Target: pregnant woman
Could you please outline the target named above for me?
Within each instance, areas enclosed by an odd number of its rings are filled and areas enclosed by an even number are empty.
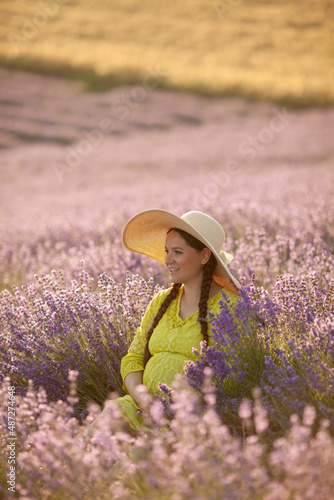
[[[185,361],[196,359],[192,348],[199,350],[202,340],[208,346],[213,345],[208,312],[216,314],[220,312],[219,301],[222,297],[222,290],[227,294],[230,306],[233,310],[238,298],[239,283],[229,271],[227,265],[233,258],[222,249],[225,241],[225,233],[220,224],[213,218],[201,212],[191,211],[180,217],[163,210],[154,209],[141,212],[130,219],[123,230],[123,243],[128,249],[150,257],[166,265],[171,279],[172,287],[158,293],[149,304],[139,327],[126,355],[121,361],[121,373],[128,395],[108,402],[104,411],[111,405],[117,404],[122,416],[128,423],[132,429],[139,430],[143,423],[141,413],[144,407],[139,388],[143,383],[153,395],[159,393],[159,383],[164,383],[170,386],[177,373],[183,373]]]

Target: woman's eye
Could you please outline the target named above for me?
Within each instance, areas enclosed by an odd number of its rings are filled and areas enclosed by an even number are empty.
[[[176,250],[174,250],[174,254],[176,254],[181,255],[182,253],[182,251]],[[165,254],[168,254],[169,252],[166,248],[165,250]]]

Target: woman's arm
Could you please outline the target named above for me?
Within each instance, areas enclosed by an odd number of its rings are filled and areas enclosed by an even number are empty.
[[[144,369],[144,356],[147,334],[160,307],[167,292],[163,291],[157,293],[147,307],[145,313],[128,350],[128,353],[121,359],[121,375],[124,383],[125,379],[130,373],[141,372],[141,376]],[[142,383],[142,379],[135,378],[135,386]],[[131,392],[132,384],[130,381],[130,387],[124,386],[128,391],[130,395],[129,388]],[[138,377],[138,375],[134,376]]]
[[[126,389],[128,393],[133,399],[137,405],[141,410],[145,410],[142,406],[144,406],[144,404],[141,406],[141,397],[137,390],[138,386],[143,384],[143,370],[139,371],[137,371],[128,373],[124,380],[124,384]]]

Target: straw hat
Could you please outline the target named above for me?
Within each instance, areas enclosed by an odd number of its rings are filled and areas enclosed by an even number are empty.
[[[222,250],[225,240],[225,232],[219,223],[211,217],[199,211],[191,211],[179,217],[167,211],[159,209],[151,209],[139,213],[131,218],[124,227],[123,234],[123,244],[128,249],[150,257],[162,263],[165,263],[165,243],[167,232],[172,228],[177,228],[185,231],[196,238],[212,251],[217,261],[217,265],[214,271],[213,276],[216,282],[223,286],[229,287],[230,282],[237,290],[242,287],[237,280],[230,272],[227,266],[233,258],[233,256]]]

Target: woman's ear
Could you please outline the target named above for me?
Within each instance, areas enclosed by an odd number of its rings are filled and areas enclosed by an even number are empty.
[[[209,248],[205,247],[201,252],[201,264],[204,265],[209,261],[211,254],[211,250]]]

